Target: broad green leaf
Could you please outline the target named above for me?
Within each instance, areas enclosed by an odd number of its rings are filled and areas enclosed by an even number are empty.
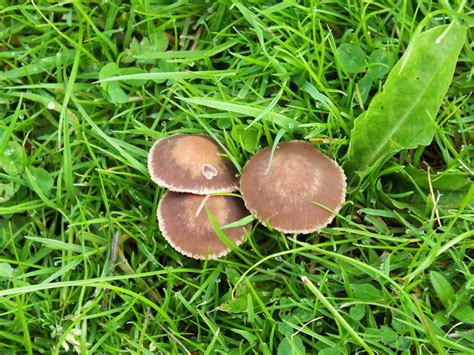
[[[225,269],[226,273],[226,277],[229,282],[234,286],[237,284],[241,276],[241,275],[235,268],[228,266]],[[242,283],[242,285],[245,285],[245,283]]]
[[[344,69],[349,73],[358,73],[363,71],[366,65],[365,60],[366,55],[359,45],[351,43],[343,43],[337,49],[337,54],[340,62]]]
[[[102,87],[108,94],[114,103],[124,103],[128,101],[128,98],[126,94],[120,86],[118,82],[101,82]],[[115,63],[108,63],[100,70],[99,75],[99,79],[102,80],[112,77],[116,75],[120,75],[120,71]]]
[[[406,317],[402,316],[400,317],[402,318],[393,318],[391,324],[392,328],[398,333],[400,334],[404,334],[410,331],[411,328],[410,327],[407,323],[407,321]]]
[[[351,307],[349,312],[352,319],[358,321],[362,320],[364,317],[366,312],[366,308],[365,305],[361,304],[358,304]]]
[[[373,80],[379,79],[385,76],[389,72],[390,68],[390,64],[387,52],[388,51],[380,49],[376,50],[370,54],[368,62],[369,66],[368,67],[368,71]]]
[[[379,328],[367,328],[364,335],[365,336],[367,340],[376,341],[380,341],[385,344],[388,345],[392,344],[392,343],[396,342],[397,338],[397,333],[392,329],[389,326],[383,325]]]
[[[281,322],[277,322],[278,326],[278,330],[282,335],[289,336],[296,331],[288,324],[280,321]]]
[[[434,121],[444,96],[451,82],[457,59],[466,37],[466,27],[455,23],[449,25],[439,26],[430,30],[415,35],[401,59],[391,71],[384,86],[383,92],[377,95],[370,104],[368,110],[355,120],[355,125],[352,132],[348,153],[349,160],[347,167],[349,171],[364,171],[371,167],[381,159],[402,149],[414,148],[420,145],[428,145],[431,141],[434,134],[435,126]]]
[[[160,60],[158,67],[155,67],[151,69],[150,73],[170,73],[175,72],[178,70],[176,66],[174,64],[170,63],[165,60]],[[169,79],[165,78],[161,78],[157,79],[153,79],[154,82],[159,83],[163,83],[167,81]]]
[[[278,348],[277,354],[280,355],[304,355],[305,353],[305,349],[302,341],[300,337],[296,335],[292,336],[292,335],[285,337],[279,345]]]
[[[391,347],[397,349],[397,350],[406,351],[410,348],[412,344],[412,340],[407,336],[400,336],[394,342],[390,344]]]
[[[14,271],[10,264],[6,263],[0,263],[0,279],[5,278],[11,278],[13,275]]]
[[[50,191],[53,186],[53,179],[51,175],[45,169],[41,168],[30,167],[29,170],[34,179],[34,180],[43,193],[45,194]]]
[[[433,321],[435,325],[439,327],[443,327],[449,324],[450,322],[450,318],[446,316],[446,311],[438,311],[433,317]]]
[[[11,182],[6,184],[0,183],[0,203],[6,202],[7,201],[11,199],[19,188],[19,185]]]
[[[114,63],[109,63],[105,65],[104,65],[99,72],[99,79],[102,80],[107,78],[112,77],[117,74],[118,74],[118,68],[116,64]],[[105,88],[107,87],[103,85],[104,89]]]
[[[474,283],[474,279],[470,278],[468,282],[457,291],[455,296],[455,300],[453,301],[455,309],[451,313],[452,316],[458,320],[464,323],[470,324],[474,324],[474,309],[472,305],[472,286]]]
[[[124,91],[117,82],[113,82],[108,84],[107,92],[114,103],[125,103],[128,101],[128,97]]]
[[[120,68],[119,71],[120,75],[124,76],[129,75],[142,74],[146,72],[142,69],[137,67],[130,67],[126,68]],[[143,86],[147,83],[147,79],[131,79],[125,82],[127,83],[127,84],[138,87]]]
[[[129,63],[135,61],[136,58],[142,56],[147,53],[160,53],[165,52],[169,44],[168,38],[164,32],[159,32],[150,34],[149,37],[144,37],[140,43],[136,38],[133,38],[130,44],[130,48],[125,51],[125,55],[122,60],[125,63]],[[149,60],[144,59],[140,60],[140,64],[150,64],[154,63],[154,59]]]
[[[246,297],[240,297],[236,299],[234,299],[224,303],[217,307],[217,310],[230,313],[243,313],[246,311],[248,303]]]
[[[230,117],[220,117],[217,122],[217,125],[219,129],[224,129],[228,128],[232,126],[232,121]]]
[[[302,324],[314,319],[314,313],[308,310],[301,308],[300,308],[291,312],[291,313],[287,318],[289,321]]]
[[[447,279],[439,272],[432,271],[430,274],[430,279],[434,289],[437,295],[441,302],[448,311],[450,309],[455,299],[455,292],[453,288]]]
[[[354,284],[352,285],[354,293],[354,295],[357,299],[374,301],[383,299],[382,291],[378,289],[372,285],[367,283],[365,284]]]
[[[6,146],[4,151],[0,155],[0,169],[3,169],[6,174],[14,176],[22,173],[24,169],[23,160],[23,147],[18,143],[14,141],[10,141]]]
[[[460,321],[466,323],[470,324],[474,324],[474,310],[472,306],[468,303],[466,302],[457,307],[452,313],[452,317],[453,316]]]
[[[245,338],[250,345],[254,345],[258,339],[257,336],[253,335],[251,332],[236,328],[231,329],[232,332],[239,334],[244,338]]]
[[[436,206],[443,208],[459,208],[464,198],[468,197],[470,190],[468,189],[457,191],[450,191],[448,190],[439,192],[439,199]],[[470,205],[474,205],[474,197],[471,196]],[[421,201],[419,205],[422,205]]]
[[[430,279],[434,289],[438,297],[441,301],[447,312],[439,313],[435,316],[434,322],[442,326],[449,323],[448,315],[450,314],[459,321],[470,324],[474,324],[474,310],[470,303],[470,298],[467,294],[467,289],[462,289],[455,293],[454,289],[447,279],[439,272],[434,272],[430,272]],[[453,306],[456,309],[452,310]]]
[[[232,135],[233,139],[239,143],[245,151],[254,154],[257,148],[262,133],[261,130],[256,127],[257,125],[253,127],[248,127],[244,125],[235,125],[232,129]]]
[[[399,203],[406,204],[413,210],[419,209],[420,211],[426,208],[426,201],[424,197],[419,194],[414,186],[416,184],[423,192],[426,197],[431,193],[429,187],[428,176],[425,171],[409,167],[406,167],[403,174],[398,173],[390,174],[391,185],[392,189],[388,192],[400,195],[397,200],[390,199],[395,206]],[[437,202],[437,206],[443,208],[458,208],[463,198],[467,196],[469,192],[469,188],[472,184],[467,175],[460,172],[450,171],[431,173],[432,186],[436,196]],[[399,194],[407,193],[409,193],[403,197]],[[474,203],[474,197],[471,202]],[[399,206],[396,208],[405,208]]]
[[[44,192],[42,187],[39,186],[39,183],[43,183],[46,181],[45,185],[49,185],[48,179],[44,175],[40,173],[41,175],[40,179],[33,175],[32,170],[35,168],[30,168],[26,167],[25,170],[26,181],[30,187],[47,206],[58,211],[66,218],[68,217],[63,210],[52,200],[47,197]]]
[[[358,86],[361,99],[362,103],[364,103],[368,100],[370,90],[372,86],[373,81],[371,76],[370,75],[366,75],[358,82]]]
[[[430,177],[432,186],[434,190],[458,191],[468,189],[472,182],[471,182],[467,173],[458,172],[452,171],[444,171],[446,172],[431,173]],[[413,180],[416,184],[424,189],[429,190],[429,178],[427,172],[421,169],[417,169],[412,167],[406,167],[405,171]]]

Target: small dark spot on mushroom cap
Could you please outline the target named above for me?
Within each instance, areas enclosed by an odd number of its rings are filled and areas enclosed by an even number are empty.
[[[210,137],[201,135],[175,135],[158,140],[151,149],[148,156],[148,169],[152,180],[160,186],[172,191],[205,194],[219,192],[233,192],[237,187],[238,181],[235,176],[236,170],[232,163],[222,155],[223,152],[217,143]]]
[[[207,164],[203,164],[202,169],[202,173],[205,177],[206,179],[210,180],[219,174],[218,173],[217,169],[212,165],[210,164],[205,163]]]

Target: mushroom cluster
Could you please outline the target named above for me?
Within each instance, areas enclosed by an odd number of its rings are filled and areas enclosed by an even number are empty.
[[[148,168],[153,181],[162,187],[169,189],[159,203],[158,212],[159,226],[165,238],[176,250],[185,255],[196,259],[217,258],[230,253],[229,242],[239,245],[244,241],[246,230],[250,230],[250,225],[225,229],[226,243],[219,237],[208,216],[207,211],[211,213],[220,227],[242,219],[250,212],[264,225],[285,233],[311,233],[328,225],[333,219],[345,200],[346,180],[343,170],[336,162],[318,151],[309,143],[302,141],[292,141],[279,143],[274,150],[269,146],[253,156],[245,165],[240,180],[240,190],[243,200],[235,197],[209,194],[221,192],[234,192],[239,184],[234,166],[223,156],[223,152],[211,137],[200,135],[177,135],[157,140],[150,151],[148,159]]]
[[[235,197],[209,194],[223,192],[234,192],[237,188],[238,182],[235,169],[231,162],[222,156],[223,152],[211,137],[200,135],[175,135],[155,141],[148,155],[148,169],[152,180],[160,186],[169,190],[160,201],[157,214],[160,229],[163,235],[170,245],[182,254],[195,259],[217,258],[226,255],[231,249],[218,235],[209,218],[206,209],[210,212],[220,227],[237,221],[245,217],[248,213],[241,199]],[[229,241],[238,246],[242,243],[245,237],[245,228],[249,229],[249,226],[225,229],[225,233]]]

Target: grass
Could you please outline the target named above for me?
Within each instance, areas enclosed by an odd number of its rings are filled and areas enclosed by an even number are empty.
[[[200,262],[181,256],[164,242],[155,219],[158,202],[164,191],[152,183],[146,169],[146,154],[155,139],[177,133],[208,133],[221,142],[239,171],[254,152],[279,140],[305,139],[344,165],[354,119],[365,110],[375,94],[381,90],[389,68],[400,58],[421,22],[429,28],[455,18],[472,25],[466,2],[394,1],[213,2],[203,1],[84,1],[38,1],[15,4],[0,0],[0,266],[0,352],[5,353],[59,353],[67,350],[88,353],[247,353],[278,354],[413,353],[472,353],[474,345],[472,298],[473,283],[472,134],[472,33],[463,47],[451,87],[436,118],[436,133],[430,146],[403,151],[365,174],[359,184],[351,183],[344,208],[330,226],[312,235],[283,235],[256,224],[242,248],[220,260]],[[365,55],[361,68],[354,71],[338,49],[344,44],[355,44]],[[369,83],[367,61],[374,52],[385,56],[387,70]]]

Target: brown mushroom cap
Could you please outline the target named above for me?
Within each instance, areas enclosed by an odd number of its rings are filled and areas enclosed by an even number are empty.
[[[160,229],[164,237],[174,249],[186,256],[197,259],[214,259],[228,254],[230,250],[220,239],[216,233],[207,215],[204,205],[209,209],[220,227],[238,221],[249,214],[240,198],[228,196],[197,195],[185,193],[167,192],[160,201],[157,215]],[[250,232],[251,225],[241,227],[231,228],[223,230],[227,237],[237,246],[241,244],[245,237],[245,228]]]
[[[231,192],[237,189],[238,182],[235,168],[229,160],[219,155],[223,153],[220,147],[211,137],[200,135],[175,135],[155,141],[148,155],[148,169],[152,180],[160,186],[176,192],[185,192],[199,194],[206,194],[220,192]]]
[[[256,216],[263,224],[268,225],[284,233],[309,233],[321,229],[330,223],[334,217],[333,213],[319,206],[313,202],[320,204],[335,212],[339,211],[345,198],[346,186],[346,179],[342,168],[334,161],[321,153],[310,144],[302,141],[291,141],[278,144],[273,157],[270,168],[266,174],[270,159],[271,147],[267,147],[258,153],[248,161],[243,170],[240,182],[240,189],[247,209]]]

